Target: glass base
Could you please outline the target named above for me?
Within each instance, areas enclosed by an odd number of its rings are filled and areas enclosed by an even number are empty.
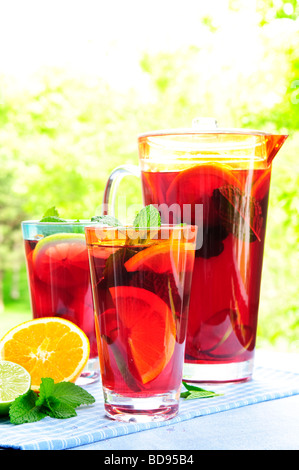
[[[111,419],[123,422],[141,423],[163,421],[168,420],[177,415],[179,408],[179,403],[178,399],[179,393],[173,391],[166,393],[144,398],[138,397],[134,398],[121,395],[103,387],[105,405],[104,406],[106,415]]]
[[[213,383],[241,382],[250,380],[253,372],[253,358],[244,362],[224,363],[212,363],[208,364],[198,363],[184,363],[183,372],[183,380],[190,382]]]
[[[99,380],[100,378],[100,370],[99,359],[97,358],[91,358],[93,359],[89,359],[86,365],[81,374],[76,381],[76,384],[80,386],[87,385],[95,382]]]

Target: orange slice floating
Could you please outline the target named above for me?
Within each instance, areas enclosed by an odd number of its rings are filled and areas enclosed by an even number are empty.
[[[180,271],[189,269],[193,262],[194,252],[194,248],[192,244],[185,243],[177,241],[166,241],[160,243],[154,244],[147,248],[139,252],[128,260],[124,265],[127,271],[131,272],[139,270],[150,270],[156,273],[174,272],[179,273]]]
[[[110,288],[110,292],[116,307],[117,314],[122,324],[122,331],[126,333],[123,339],[129,346],[130,352],[136,368],[144,384],[154,379],[159,375],[170,360],[174,352],[176,332],[175,323],[171,310],[165,302],[153,293],[142,288],[123,286]]]
[[[176,202],[172,199],[176,197],[178,191],[182,192],[188,199],[186,203],[190,202],[190,197],[194,199],[199,199],[205,195],[212,196],[213,190],[221,186],[229,184],[240,187],[240,182],[233,173],[232,169],[229,165],[213,163],[203,164],[197,165],[181,172],[178,175],[173,181],[167,192],[167,198],[169,202]]]
[[[182,209],[184,204],[203,204],[203,214],[205,223],[213,223],[215,216],[210,200],[214,190],[222,186],[231,185],[241,188],[241,184],[234,174],[232,169],[229,165],[212,163],[207,164],[200,164],[183,171],[178,174],[169,187],[166,197],[166,201],[169,206],[179,202]],[[191,219],[191,223],[194,223],[194,215],[192,212]]]

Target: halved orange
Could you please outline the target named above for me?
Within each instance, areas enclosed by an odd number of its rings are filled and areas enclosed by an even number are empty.
[[[109,289],[112,297],[115,304],[117,315],[121,322],[122,326],[119,332],[122,341],[127,344],[135,366],[141,378],[143,384],[155,379],[169,362],[173,354],[175,345],[176,331],[175,322],[171,311],[167,304],[159,297],[155,294],[145,289],[136,287],[126,286],[117,286]]]
[[[25,368],[31,374],[31,389],[38,391],[42,378],[51,377],[55,382],[68,381],[73,382],[77,379],[84,368],[89,357],[90,348],[88,339],[84,332],[72,322],[58,317],[46,317],[27,321],[13,328],[7,332],[0,342],[0,359],[17,363]]]
[[[189,269],[189,262],[193,263],[194,252],[194,248],[190,242],[190,244],[177,241],[163,241],[163,242],[151,245],[151,246],[139,252],[127,261],[124,266],[128,272],[133,272],[139,270],[150,270],[156,273],[174,272],[178,272]]]

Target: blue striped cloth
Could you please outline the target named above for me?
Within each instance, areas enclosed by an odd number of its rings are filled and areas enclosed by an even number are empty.
[[[269,400],[273,400],[299,394],[299,374],[259,367],[255,368],[253,379],[249,382],[204,387],[224,394],[213,398],[189,400],[181,399],[179,415],[169,421],[142,424],[130,423],[126,424],[113,421],[105,417],[104,413],[102,392],[100,382],[85,387],[96,399],[95,405],[78,407],[76,417],[64,420],[54,419],[48,417],[36,423],[31,423],[20,425],[12,425],[6,417],[0,417],[0,447],[27,450],[56,450],[67,449],[123,435],[142,431],[163,426],[167,426],[197,417],[233,409]]]

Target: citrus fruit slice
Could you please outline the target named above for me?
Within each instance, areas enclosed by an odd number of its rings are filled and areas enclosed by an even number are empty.
[[[11,329],[0,341],[0,359],[14,362],[24,367],[31,374],[31,389],[38,391],[40,384],[42,378],[51,377],[55,382],[66,381],[74,382],[78,377],[85,366],[89,357],[90,348],[88,339],[84,332],[72,322],[58,317],[47,317],[27,321]]]
[[[127,286],[118,286],[109,289],[115,305],[118,317],[122,325],[118,333],[123,336],[123,341],[127,344],[136,368],[143,384],[147,383],[157,377],[163,370],[170,360],[174,352],[176,332],[175,323],[171,310],[166,303],[155,294],[142,288]]]
[[[213,195],[213,191],[218,188],[223,186],[230,185],[240,187],[240,183],[233,173],[232,169],[229,165],[212,163],[200,164],[180,172],[173,180],[168,189],[166,196],[166,201],[169,206],[179,203],[181,209],[180,212],[183,213],[185,204],[191,204],[191,220],[183,220],[186,222],[194,224],[196,220],[194,204],[203,204],[203,222],[211,224],[215,222],[217,214],[210,199]]]
[[[77,285],[81,283],[82,271],[89,271],[88,256],[84,234],[68,233],[59,233],[45,237],[38,242],[34,250],[33,257],[33,266],[38,277],[44,282],[63,287],[68,287],[73,285]]]
[[[4,415],[8,414],[10,406],[15,399],[19,396],[26,393],[30,389],[31,381],[31,377],[28,371],[18,364],[8,361],[0,361],[0,415]]]
[[[192,264],[194,253],[194,249],[193,245],[176,241],[171,242],[168,241],[152,245],[151,246],[139,252],[123,264],[128,272],[133,272],[139,270],[150,270],[156,273],[175,272],[179,272],[187,268],[190,261]]]

